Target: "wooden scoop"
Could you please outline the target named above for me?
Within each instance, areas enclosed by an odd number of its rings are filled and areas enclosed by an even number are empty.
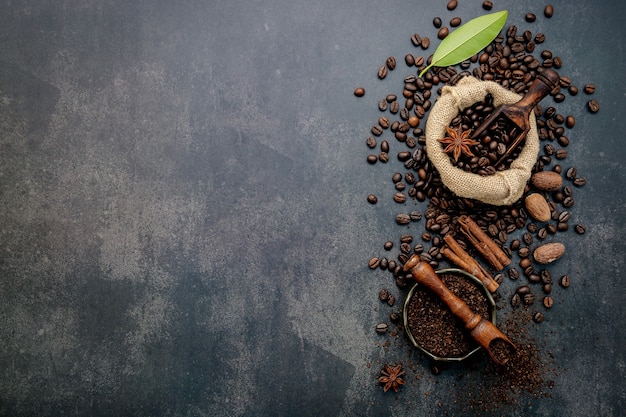
[[[501,164],[522,141],[526,136],[530,128],[530,113],[537,104],[558,85],[560,78],[556,72],[550,69],[546,69],[537,75],[527,92],[522,99],[513,104],[505,104],[498,106],[495,110],[472,134],[471,138],[475,139],[500,118],[506,119],[512,127],[517,128],[517,134],[508,147],[506,151],[494,165],[496,167]]]
[[[491,322],[474,313],[466,303],[455,295],[448,289],[428,263],[422,261],[417,255],[413,255],[405,264],[404,271],[410,271],[415,280],[435,293],[446,304],[453,314],[463,322],[473,338],[481,347],[485,349],[493,360],[500,365],[504,365],[510,358],[506,355],[499,354],[493,349],[494,343],[501,343],[503,342],[508,351],[513,352],[516,348],[512,342]]]

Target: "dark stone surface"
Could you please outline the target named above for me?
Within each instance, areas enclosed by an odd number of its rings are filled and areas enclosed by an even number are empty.
[[[483,381],[484,355],[472,369],[454,368],[436,378],[429,373],[428,362],[399,336],[386,350],[372,328],[391,311],[377,300],[379,288],[389,287],[401,303],[405,297],[384,272],[369,271],[366,260],[381,253],[384,240],[396,240],[405,229],[395,225],[390,180],[398,162],[368,167],[364,142],[379,113],[375,103],[396,87],[407,71],[402,58],[414,50],[409,40],[415,31],[437,39],[431,18],[473,17],[483,13],[479,1],[463,1],[453,13],[440,2],[392,2],[218,1],[67,1],[2,2],[0,11],[0,415],[83,415],[312,416],[468,414],[470,398]],[[556,0],[553,19],[542,18],[543,3],[501,0],[493,10],[509,9],[509,22],[547,35],[545,45],[564,59],[562,71],[580,87],[594,81],[601,112],[590,116],[583,107],[589,96],[570,97],[558,109],[576,116],[567,163],[576,165],[589,184],[576,192],[573,223],[586,223],[586,235],[566,234],[568,252],[553,271],[572,274],[572,288],[555,290],[556,304],[541,325],[530,326],[545,357],[551,357],[555,383],[549,398],[527,399],[489,411],[486,415],[615,416],[626,413],[624,334],[624,223],[623,114],[626,85],[623,75],[625,2]],[[397,394],[383,393],[375,378],[386,362],[406,364],[408,384]],[[398,68],[382,83],[375,72],[390,54],[399,60]],[[371,207],[364,198],[371,191],[379,196],[380,203]],[[529,10],[539,17],[532,25],[523,21]],[[367,90],[360,100],[351,94],[358,85]],[[507,280],[501,290],[504,295],[515,288]]]

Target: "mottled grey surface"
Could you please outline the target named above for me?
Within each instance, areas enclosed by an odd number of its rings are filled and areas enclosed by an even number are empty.
[[[3,1],[0,5],[0,415],[336,416],[462,414],[481,379],[485,358],[460,381],[454,369],[437,377],[430,375],[427,361],[399,337],[387,352],[372,327],[390,313],[375,297],[380,288],[389,287],[403,301],[387,273],[368,271],[367,259],[382,252],[382,243],[405,232],[394,223],[389,177],[399,164],[366,166],[364,141],[378,114],[376,100],[395,88],[407,71],[403,64],[382,83],[374,74],[389,54],[401,58],[413,50],[408,38],[417,31],[435,38],[432,16],[471,18],[483,13],[480,0],[462,1],[456,12],[445,11],[445,2],[395,0],[368,4],[356,1],[116,1]],[[544,353],[551,350],[557,375],[551,397],[494,410],[493,415],[617,416],[626,414],[624,332],[624,145],[624,1],[555,1],[555,16],[550,22],[541,16],[543,5],[533,1],[500,0],[495,9],[509,8],[509,22],[547,33],[547,43],[566,63],[562,69],[579,86],[595,81],[601,112],[591,117],[583,108],[587,97],[568,98],[559,110],[576,115],[569,160],[589,182],[577,195],[573,221],[588,224],[585,236],[566,235],[568,254],[554,269],[572,275],[572,288],[557,291],[557,303],[541,326],[532,326]],[[383,394],[375,379],[384,362],[412,363],[407,386],[398,394]],[[369,191],[378,194],[382,202],[372,207],[364,201]],[[367,88],[366,98],[356,99],[351,93],[357,85]],[[522,20],[528,10],[540,16],[532,26]],[[505,295],[515,285],[508,281],[501,289]]]

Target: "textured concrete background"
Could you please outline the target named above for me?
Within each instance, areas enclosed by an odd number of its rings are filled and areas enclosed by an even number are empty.
[[[385,195],[394,166],[366,166],[364,141],[378,113],[375,100],[396,87],[406,71],[396,71],[385,84],[377,80],[374,72],[389,54],[400,58],[413,49],[408,39],[415,31],[436,38],[431,18],[472,17],[483,13],[480,0],[462,1],[456,12],[445,11],[445,2],[395,0],[377,3],[287,0],[253,1],[1,1],[0,12],[0,415],[336,416],[461,414],[467,410],[454,400],[482,381],[480,369],[457,381],[454,372],[433,378],[426,360],[399,338],[398,346],[386,352],[372,327],[389,314],[375,297],[381,287],[394,287],[385,273],[368,271],[367,259],[380,253],[384,240],[397,239],[404,230],[393,223],[396,208],[386,201],[373,207],[364,202],[369,192]],[[574,220],[588,225],[588,233],[579,238],[570,233],[569,254],[558,264],[559,273],[571,273],[574,282],[536,332],[543,350],[552,352],[558,373],[551,397],[493,411],[495,415],[617,416],[626,413],[624,334],[624,141],[624,1],[555,1],[556,16],[550,21],[542,18],[543,2],[498,0],[495,8],[510,10],[509,22],[526,26],[522,16],[531,10],[541,17],[530,28],[547,33],[546,47],[558,52],[566,63],[563,69],[579,86],[595,81],[602,110],[592,117],[584,109],[585,96],[567,100],[561,108],[577,116],[569,159],[589,181],[577,200]],[[408,385],[397,395],[382,392],[375,379],[383,362],[416,362]],[[367,91],[365,99],[355,99],[352,90],[361,84]]]

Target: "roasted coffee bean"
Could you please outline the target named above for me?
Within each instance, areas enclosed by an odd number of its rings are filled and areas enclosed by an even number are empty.
[[[395,304],[395,296],[391,295],[389,295],[388,299],[386,301],[389,306],[394,306]]]
[[[545,40],[545,34],[541,33],[537,33],[534,39],[535,43],[539,44],[544,42]]]
[[[490,1],[488,0],[484,0],[482,4],[483,9],[488,11],[492,9],[493,5],[494,4]]]
[[[389,148],[389,144],[387,140],[383,140],[380,146],[381,152],[385,152],[388,153],[390,149]]]
[[[586,231],[586,226],[582,224],[576,224],[574,228],[575,232],[578,234],[584,234]]]
[[[567,208],[569,208],[573,206],[575,202],[575,201],[572,197],[568,196],[563,200],[562,205]]]
[[[387,241],[383,244],[383,248],[387,251],[391,250],[392,249],[394,244],[393,243],[392,241]]]
[[[570,95],[575,96],[578,94],[579,90],[575,85],[571,85],[568,87],[568,91]]]
[[[409,215],[404,213],[399,213],[401,214],[397,214],[395,219],[397,224],[401,225],[405,225],[410,223],[411,219]]]
[[[400,251],[405,254],[409,254],[410,253],[412,249],[410,243],[401,243],[400,247]]]
[[[423,244],[419,243],[421,244],[416,244],[414,247],[414,253],[419,254],[421,254],[423,252],[424,248]]]
[[[521,296],[517,293],[516,293],[512,296],[511,301],[511,303],[513,307],[518,307],[521,305],[522,301]]]
[[[592,113],[596,113],[600,110],[600,106],[598,102],[595,100],[590,100],[587,104],[588,110]]]
[[[495,274],[493,278],[496,283],[500,285],[503,281],[504,279],[504,275],[501,273]]]
[[[523,234],[522,238],[525,244],[528,245],[532,244],[533,240],[533,237],[531,233],[529,232],[527,232]],[[533,223],[532,223],[528,225],[530,226],[531,224],[535,224]]]
[[[542,270],[540,274],[541,280],[544,284],[547,284],[552,283],[552,277],[550,272],[548,271],[550,270]]]
[[[457,9],[456,8],[458,4],[457,0],[449,0],[446,7],[447,7],[447,9],[451,11],[455,9]]]
[[[397,101],[393,101],[390,103],[389,110],[392,114],[395,114],[399,112],[400,106],[398,102]]]
[[[384,163],[388,162],[389,158],[389,154],[386,152],[380,152],[378,156],[378,158],[380,162]]]
[[[534,303],[535,299],[535,295],[531,293],[527,293],[527,294],[522,295],[522,299],[525,305],[531,305]]]
[[[554,302],[553,298],[549,296],[547,296],[543,298],[543,303],[544,307],[549,308],[550,308],[553,306]]]
[[[594,93],[596,88],[594,84],[589,83],[584,86],[583,91],[587,94],[592,94]]]
[[[433,18],[433,24],[435,28],[439,29],[442,25],[442,19],[440,17],[437,17]]]
[[[409,215],[411,220],[416,221],[417,221],[421,220],[422,216],[423,216],[421,212],[417,211],[411,211]]]
[[[390,296],[390,294],[388,290],[386,289],[381,289],[378,294],[379,300],[384,302],[388,300]]]
[[[386,323],[380,323],[376,325],[375,329],[378,334],[384,334],[388,331],[389,327],[390,326]]]
[[[531,258],[525,257],[520,260],[519,265],[522,269],[525,269],[529,267],[532,263],[530,259]]]
[[[401,317],[401,316],[400,312],[394,311],[390,313],[389,317],[392,322],[397,322]]]
[[[390,120],[387,117],[383,116],[381,117],[380,117],[378,121],[381,128],[385,129],[389,128],[390,124]]]
[[[429,48],[430,44],[430,39],[427,37],[423,37],[421,41],[421,48],[425,50]]]
[[[397,100],[397,96],[394,94],[388,94],[385,98],[385,99],[388,103],[392,103],[396,101]]]
[[[378,125],[374,125],[371,129],[371,133],[376,136],[378,136],[382,135],[383,131],[382,127]]]
[[[411,41],[415,47],[417,47],[421,46],[422,39],[420,35],[416,33],[417,34],[412,35],[411,40]]]
[[[383,79],[387,76],[388,70],[387,66],[385,65],[384,65],[380,67],[377,73],[378,78],[382,80]]]
[[[397,264],[394,260],[390,260],[388,263],[388,268],[390,271],[394,271],[397,266]]]
[[[527,13],[525,16],[525,20],[530,23],[534,22],[536,19],[536,15],[532,13]]]
[[[378,268],[380,264],[380,260],[378,257],[374,257],[370,259],[368,264],[369,266],[369,268],[374,269]]]
[[[402,191],[406,189],[406,184],[402,182],[399,182],[395,184],[395,187],[397,191]]]
[[[395,172],[392,177],[392,181],[393,183],[397,183],[401,181],[402,179],[402,174],[398,172]]]
[[[370,148],[375,148],[377,144],[377,142],[375,138],[370,136],[366,141],[366,145]]]
[[[458,27],[462,22],[461,18],[459,17],[455,17],[451,19],[449,23],[451,27]]]
[[[371,164],[375,164],[378,160],[378,156],[376,155],[371,154],[367,156],[367,162]]]
[[[367,197],[367,201],[371,204],[376,204],[378,200],[377,196],[373,194],[369,194]]]
[[[411,158],[411,153],[408,151],[400,151],[402,152],[398,152],[397,156],[398,160],[403,162],[404,161],[409,160],[407,159]]]
[[[359,87],[354,90],[354,95],[358,97],[360,97],[364,96],[365,93],[365,89],[361,87]]]
[[[573,180],[576,178],[577,171],[575,167],[570,167],[566,172],[566,178]]]
[[[381,99],[378,103],[378,107],[381,112],[383,112],[387,110],[387,102],[385,99]]]
[[[571,128],[573,128],[575,124],[576,120],[575,120],[574,116],[570,115],[565,119],[565,123],[566,127]]]
[[[388,57],[386,61],[386,65],[389,70],[394,70],[396,66],[396,61],[395,57],[391,56],[389,57]]]
[[[536,323],[540,323],[544,321],[544,314],[540,312],[535,312],[533,315],[533,319]]]
[[[402,236],[401,234],[400,241],[402,243],[408,243],[410,244],[413,240],[413,236],[408,234],[403,234]]]
[[[384,257],[383,257],[381,258],[380,259],[380,266],[379,264],[380,269],[385,270],[388,268],[388,259]]]
[[[561,148],[555,152],[555,158],[561,160],[566,158],[568,154],[567,149]]]
[[[396,203],[402,203],[406,202],[406,196],[405,194],[401,192],[398,192],[394,194],[393,199]]]
[[[530,248],[528,247],[522,247],[518,250],[518,254],[521,258],[525,258],[529,256],[530,254]]]
[[[411,67],[415,65],[415,59],[413,55],[411,54],[407,54],[404,59],[407,66]],[[405,81],[406,83],[406,78]]]
[[[443,39],[448,36],[449,32],[449,30],[447,27],[443,27],[439,29],[437,36],[439,39]]]
[[[569,287],[571,283],[571,279],[569,275],[563,275],[560,280],[560,285],[564,288],[565,288]]]
[[[546,228],[544,227],[545,228],[540,228],[537,233],[537,237],[542,240],[546,238],[548,236],[548,232]]]
[[[517,288],[516,292],[522,296],[530,293],[531,291],[530,287],[526,285]]]
[[[554,13],[554,9],[552,5],[546,5],[544,9],[544,15],[546,18],[550,18],[552,17]]]

